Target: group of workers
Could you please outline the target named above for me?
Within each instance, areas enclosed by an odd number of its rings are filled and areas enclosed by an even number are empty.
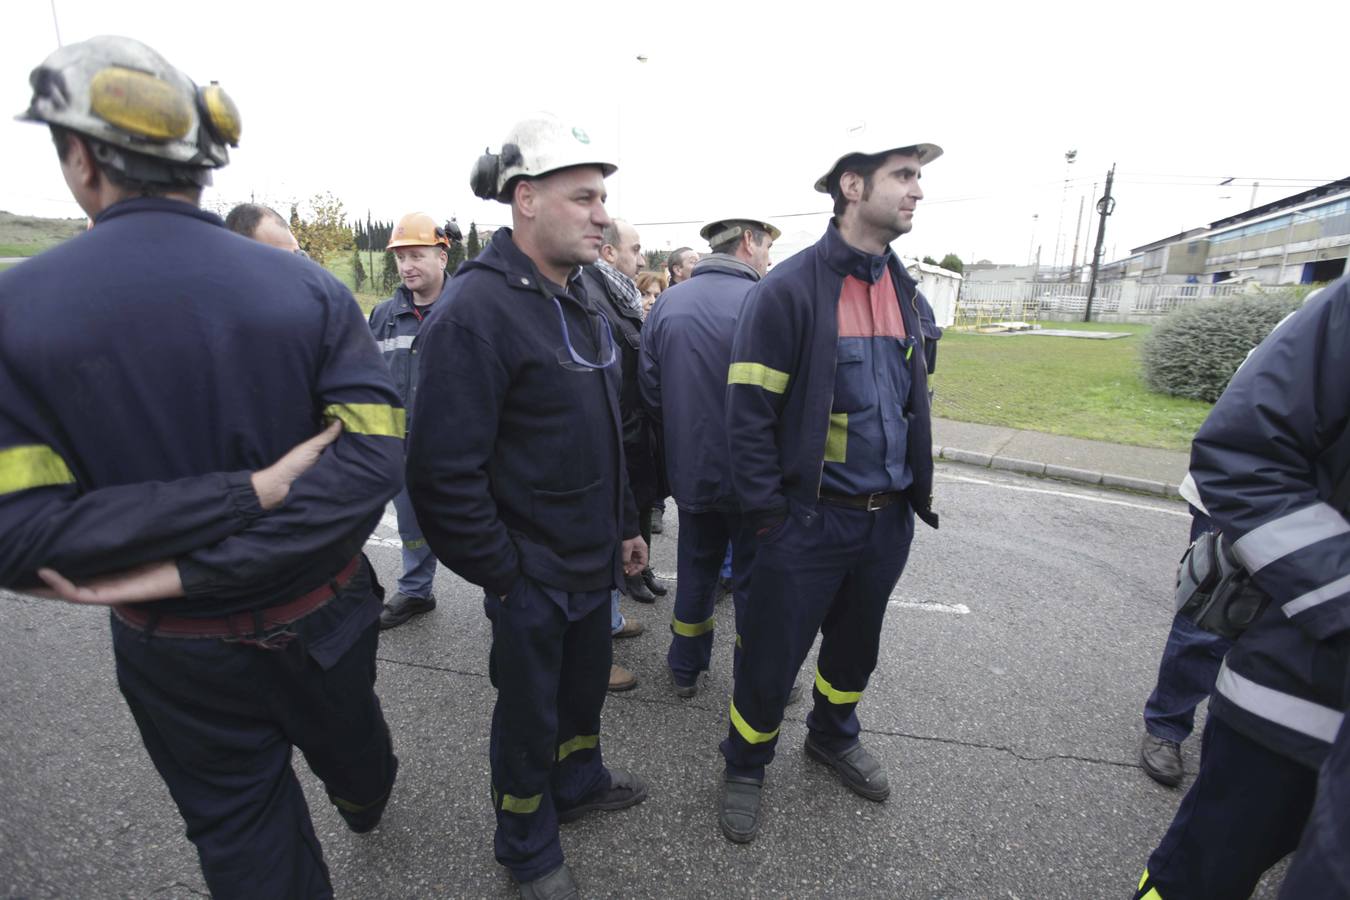
[[[0,586],[109,607],[118,681],[150,756],[183,816],[211,893],[224,897],[326,897],[333,888],[289,755],[298,747],[353,832],[376,828],[395,784],[399,761],[374,688],[378,634],[436,606],[431,587],[438,561],[481,589],[492,633],[488,673],[497,692],[489,745],[496,856],[527,899],[579,896],[559,841],[560,824],[644,802],[649,788],[641,776],[604,764],[600,711],[613,681],[612,641],[624,628],[615,593],[665,590],[648,566],[651,509],[669,492],[679,512],[678,568],[668,661],[673,691],[694,697],[711,665],[718,579],[730,545],[736,632],[718,823],[731,842],[754,841],[764,815],[763,787],[798,672],[820,634],[803,752],[861,797],[880,803],[891,793],[884,763],[861,742],[857,708],[876,664],[886,604],[905,566],[916,517],[935,528],[929,382],[940,335],[929,306],[889,245],[912,228],[922,171],[944,151],[909,139],[844,150],[816,179],[835,212],[821,240],[768,271],[776,226],[759,218],[721,218],[703,228],[711,255],[672,254],[672,282],[644,315],[639,235],[605,211],[605,178],[617,169],[581,128],[545,114],[525,119],[471,167],[474,194],[509,205],[512,223],[451,277],[445,271],[448,234],[426,215],[405,216],[391,236],[403,287],[365,319],[342,284],[305,258],[274,213],[241,207],[230,225],[199,208],[201,189],[239,141],[239,111],[216,83],[201,88],[148,47],[128,38],[98,38],[59,49],[34,70],[28,119],[49,126],[68,187],[95,227],[0,277]],[[1236,897],[1296,843],[1320,790],[1295,873],[1305,896],[1345,896],[1345,654],[1350,632],[1350,526],[1327,498],[1350,459],[1346,284],[1338,283],[1254,354],[1197,438],[1194,477],[1207,511],[1275,602],[1221,670],[1200,774],[1138,889],[1140,897]],[[403,544],[403,573],[388,603],[362,548],[392,499]]]

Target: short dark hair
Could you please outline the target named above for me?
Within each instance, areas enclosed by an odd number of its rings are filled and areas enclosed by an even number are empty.
[[[692,248],[686,247],[681,247],[671,252],[667,259],[667,272],[673,275],[673,268],[677,266],[684,266],[683,258],[684,254],[693,252]]]
[[[914,146],[887,151],[885,153],[870,155],[858,153],[847,157],[839,163],[827,182],[827,188],[833,201],[833,212],[836,217],[842,215],[847,206],[847,200],[843,197],[840,187],[840,179],[845,172],[854,172],[863,178],[863,200],[869,199],[872,188],[872,179],[876,172],[891,155],[919,155],[919,148]]]
[[[191,196],[196,203],[200,201],[201,187],[194,183],[177,183],[181,180],[172,176],[176,169],[182,173],[183,167],[176,167],[150,157],[119,148],[115,151],[135,160],[144,167],[148,166],[162,169],[169,173],[175,184],[133,178],[107,164],[100,157],[114,149],[96,139],[81,134],[77,137],[87,143],[100,174],[127,196],[161,197],[171,193],[182,193]],[[67,160],[75,133],[61,126],[52,124],[49,128],[60,159],[63,163]]]
[[[747,233],[751,235],[752,242],[757,246],[763,243],[768,233],[762,229],[747,225],[743,231],[738,232],[735,236],[724,241],[717,245],[711,247],[714,253],[733,254],[740,242],[742,235]]]
[[[229,230],[247,237],[253,236],[264,217],[269,216],[285,227],[290,228],[285,219],[275,210],[265,205],[250,203],[241,203],[232,209],[225,218],[225,225]]]

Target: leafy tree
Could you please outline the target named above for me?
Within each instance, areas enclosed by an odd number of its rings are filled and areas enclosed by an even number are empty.
[[[922,259],[921,262],[928,265],[938,266],[939,264],[935,259],[930,256],[925,255]]]
[[[660,271],[664,269],[669,255],[667,251],[655,250],[649,250],[644,253],[646,264],[646,269],[650,271]]]
[[[964,268],[962,260],[954,253],[947,253],[938,265],[943,268],[956,273],[961,274]]]
[[[342,202],[330,193],[315,194],[308,203],[312,215],[307,220],[300,217],[297,208],[293,205],[291,227],[300,245],[314,261],[322,265],[339,252],[354,249],[353,231],[347,224]]]
[[[361,259],[361,255],[359,251],[353,251],[353,275],[356,291],[360,291],[365,283],[367,278],[367,274]]]
[[[466,255],[468,259],[474,259],[480,254],[482,247],[476,225],[476,223],[471,223],[467,239]]]

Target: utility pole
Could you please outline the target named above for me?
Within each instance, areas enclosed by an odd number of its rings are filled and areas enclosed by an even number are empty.
[[[1114,162],[1107,175],[1105,186],[1104,196],[1097,202],[1097,209],[1100,217],[1095,248],[1092,262],[1089,286],[1086,302],[1084,322],[1091,322],[1092,305],[1099,269],[1105,233],[1106,218],[1114,211],[1114,200],[1111,196],[1111,192],[1115,167]]]
[[[1079,246],[1079,234],[1081,229],[1084,203],[1084,199],[1080,194],[1080,202],[1074,237],[1074,242],[1070,267],[1069,272],[1069,278],[1070,282],[1077,283],[1075,275],[1075,271],[1077,264],[1077,257]]]

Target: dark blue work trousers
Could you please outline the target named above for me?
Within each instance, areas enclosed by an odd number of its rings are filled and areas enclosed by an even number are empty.
[[[877,661],[881,630],[890,595],[904,568],[912,541],[914,516],[904,501],[871,512],[820,503],[813,512],[794,503],[784,522],[758,538],[740,629],[741,657],[736,669],[728,737],[720,744],[730,774],[760,779],[773,756],[789,692],[819,630],[822,637],[813,692],[814,706],[806,721],[813,739],[832,751],[846,750],[858,741],[859,724],[855,709]]]
[[[1287,873],[1280,895],[1281,900],[1347,900],[1350,896],[1350,719],[1343,721],[1329,755],[1320,769],[1313,808],[1296,855]],[[1346,671],[1346,696],[1350,696],[1350,671]]]
[[[494,629],[488,672],[498,694],[493,713],[490,742],[492,794],[497,823],[494,844],[496,858],[521,883],[552,872],[564,861],[558,833],[558,812],[577,805],[590,794],[610,788],[609,774],[603,764],[599,737],[602,709],[607,692],[612,646],[608,589],[580,594],[559,591],[522,576],[504,599],[488,593],[484,607]]]
[[[718,595],[718,583],[725,557],[734,558],[733,596],[738,634],[754,553],[753,534],[741,534],[741,516],[737,513],[714,511],[694,513],[680,508],[676,595],[671,625],[672,639],[666,658],[676,684],[692,686],[700,673],[710,668],[714,634],[714,611]],[[728,541],[734,548],[734,556],[729,549]]]
[[[298,747],[338,807],[353,811],[383,808],[398,768],[375,689],[379,602],[363,565],[334,599],[289,627],[297,636],[283,648],[273,650],[217,639],[150,636],[111,618],[118,682],[151,758],[183,816],[212,896],[220,898],[327,898],[334,894],[302,790],[291,766],[292,747]]]
[[[1317,772],[1268,749],[1211,716],[1206,721],[1199,774],[1183,800],[1168,831],[1151,857],[1135,897],[1158,897],[1171,900],[1247,900],[1265,871],[1296,848],[1313,803]]]
[[[1144,716],[1146,731],[1155,737],[1181,744],[1192,733],[1196,707],[1211,694],[1222,661],[1232,644],[1229,640],[1200,628],[1185,616],[1177,615],[1174,619],[1161,657],[1156,684],[1145,705]],[[1209,518],[1191,506],[1192,520],[1190,537],[1192,541],[1213,527]]]

